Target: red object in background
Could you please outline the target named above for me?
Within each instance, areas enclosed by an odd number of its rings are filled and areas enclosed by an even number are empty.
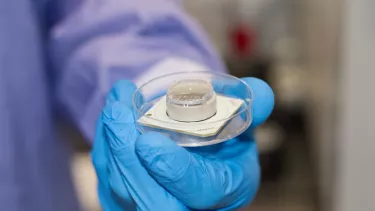
[[[252,29],[251,27],[241,24],[240,24],[232,28],[232,29],[230,33],[231,44],[232,48],[233,49],[235,54],[240,57],[246,57],[251,56],[254,54],[255,46],[255,33]]]

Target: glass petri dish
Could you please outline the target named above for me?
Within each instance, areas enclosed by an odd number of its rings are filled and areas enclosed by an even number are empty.
[[[231,139],[239,135],[249,127],[252,121],[251,106],[253,98],[253,94],[251,88],[242,80],[233,76],[225,74],[204,71],[182,72],[174,73],[162,76],[149,81],[138,88],[133,95],[133,103],[135,119],[146,118],[161,125],[170,123],[155,118],[151,116],[146,115],[149,110],[155,106],[160,100],[165,98],[167,104],[167,108],[165,112],[170,111],[168,107],[174,106],[178,109],[195,108],[199,107],[197,111],[204,106],[208,109],[206,113],[195,117],[191,119],[185,119],[194,115],[182,115],[182,119],[172,115],[171,119],[174,119],[173,125],[184,127],[188,124],[194,124],[194,126],[200,126],[208,128],[213,127],[219,123],[225,122],[217,133],[203,137],[189,134],[183,131],[174,131],[162,128],[152,127],[137,123],[137,129],[142,133],[154,131],[162,133],[169,137],[181,146],[188,147],[194,147],[205,146],[220,143]],[[243,102],[236,112],[228,117],[208,122],[203,120],[216,115],[211,113],[216,107],[216,96],[222,96],[242,100]],[[181,111],[184,113],[189,110],[180,110],[179,114],[181,118]],[[192,92],[185,92],[189,90]]]

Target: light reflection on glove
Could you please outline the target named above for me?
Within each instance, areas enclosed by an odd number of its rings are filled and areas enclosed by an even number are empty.
[[[244,78],[243,80],[252,87],[254,95],[253,108],[253,121],[250,129],[238,137],[223,143],[205,147],[195,148],[183,148],[177,145],[171,140],[161,134],[153,132],[141,134],[137,131],[133,114],[131,102],[132,93],[137,89],[130,81],[121,81],[116,84],[108,96],[107,104],[98,123],[97,132],[92,153],[92,157],[99,181],[98,188],[100,203],[104,210],[161,210],[165,211],[202,210],[232,210],[248,204],[254,197],[259,185],[260,177],[260,170],[255,143],[252,132],[255,127],[265,121],[272,111],[274,103],[274,97],[271,88],[261,80],[253,78]]]

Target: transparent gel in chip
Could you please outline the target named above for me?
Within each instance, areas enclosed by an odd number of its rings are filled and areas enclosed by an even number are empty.
[[[168,116],[172,119],[177,121],[186,122],[195,122],[204,120],[209,118],[215,115],[217,110],[216,105],[216,95],[210,83],[203,80],[198,80],[186,79],[179,81],[173,85],[169,88],[166,95],[167,111]]]

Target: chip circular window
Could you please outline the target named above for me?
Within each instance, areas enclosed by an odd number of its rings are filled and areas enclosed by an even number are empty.
[[[216,94],[213,89],[210,83],[203,80],[196,80],[187,79],[179,81],[173,85],[169,88],[166,97],[167,109],[167,113],[170,118],[177,121],[188,122],[195,122],[204,120],[209,118],[215,115],[217,110],[216,105]]]

